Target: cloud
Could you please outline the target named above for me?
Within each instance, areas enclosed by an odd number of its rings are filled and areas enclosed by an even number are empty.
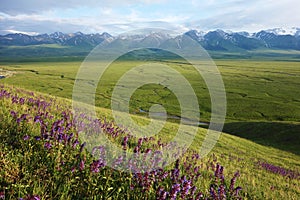
[[[287,27],[300,26],[300,15],[297,14],[300,7],[300,3],[295,0],[279,1],[267,0],[263,1],[257,0],[249,1],[246,5],[241,3],[241,1],[237,1],[238,3],[234,1],[231,2],[232,6],[229,6],[219,11],[213,15],[208,16],[204,18],[190,21],[185,24],[189,27],[196,27],[199,29],[203,29],[208,30],[221,28],[224,29],[240,31],[243,30],[255,32],[256,31],[263,29],[278,27]]]
[[[44,0],[1,0],[1,4],[0,11],[1,12],[12,15],[25,14],[40,13],[46,11],[57,9],[71,9],[81,7],[91,7],[89,8],[98,7],[108,7],[127,6],[134,5],[139,3],[146,4],[157,4],[166,2],[166,0],[83,0],[85,1],[79,0],[61,0],[63,1]]]
[[[7,29],[9,30],[2,30],[5,32],[9,34],[9,33],[16,34],[14,33],[19,33],[29,35],[37,35],[40,33],[36,32],[28,32],[15,30],[11,30]]]
[[[69,32],[101,32],[105,31],[115,34],[135,29],[152,27],[157,28],[167,28],[181,31],[185,31],[189,29],[200,29],[205,30],[218,29],[239,30],[254,31],[266,28],[300,26],[300,15],[298,15],[300,4],[298,0],[287,0],[283,1],[267,0],[255,0],[251,1],[241,0],[216,0],[200,1],[194,0],[190,1],[174,0],[133,0],[129,1],[115,0],[87,0],[83,1],[73,0],[56,1],[50,0],[39,1],[31,0],[2,0],[0,10],[0,34],[6,33],[10,30],[25,32],[32,32],[47,33],[56,31]]]
[[[18,32],[20,33],[25,32],[31,35],[46,33],[50,33],[58,31],[69,33],[80,31],[84,33],[107,32],[115,35],[121,33],[137,29],[148,28],[160,28],[172,30],[177,30],[178,34],[188,30],[182,25],[174,23],[170,23],[168,21],[172,22],[172,19],[176,20],[180,18],[167,17],[162,19],[152,20],[146,18],[140,17],[138,13],[132,13],[126,16],[117,15],[113,12],[103,14],[106,16],[104,20],[98,20],[104,16],[92,18],[88,16],[87,17],[73,18],[63,18],[52,16],[48,16],[35,14],[31,15],[19,15],[13,16],[5,15],[5,20],[1,20],[1,14],[0,17],[1,22],[0,27],[0,34],[5,34],[14,32]]]

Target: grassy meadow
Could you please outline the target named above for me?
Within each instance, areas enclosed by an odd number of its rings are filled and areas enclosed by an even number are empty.
[[[298,62],[262,61],[240,60],[242,61],[227,61],[223,60],[216,63],[221,74],[225,85],[227,100],[227,121],[247,121],[251,120],[274,121],[292,121],[296,122],[300,117],[298,110],[300,105],[300,95],[297,91],[297,87],[299,82],[300,67]],[[1,82],[48,94],[66,98],[72,98],[72,93],[74,81],[81,62],[39,62],[35,63],[26,63],[2,64],[0,69],[11,71],[16,74],[8,79],[2,79]],[[96,106],[110,108],[110,99],[113,88],[120,77],[128,70],[144,62],[120,61],[114,63],[101,78],[100,84],[96,96]],[[189,80],[195,91],[198,98],[201,114],[202,121],[209,121],[210,114],[210,97],[204,82],[189,65],[175,62],[166,63],[177,70]],[[174,97],[171,91],[152,85],[147,85],[146,88],[139,88],[132,100],[132,110],[142,108],[146,110],[149,108],[149,99],[143,100],[149,94],[152,102],[167,105],[163,102],[171,101]],[[173,107],[167,110],[172,114],[177,114],[178,104],[172,102]]]
[[[300,66],[299,62],[278,61],[233,60],[215,60],[225,85],[227,100],[227,113],[224,131],[211,153],[205,158],[193,159],[199,150],[207,130],[199,126],[197,135],[189,149],[179,161],[179,166],[168,166],[161,172],[166,174],[128,173],[110,169],[95,161],[90,154],[81,149],[83,145],[76,138],[76,128],[72,126],[71,102],[73,86],[81,62],[35,62],[1,63],[0,74],[8,74],[7,78],[0,79],[1,90],[0,103],[1,164],[0,162],[1,183],[0,194],[5,195],[5,199],[28,198],[35,195],[42,199],[168,199],[175,195],[179,199],[299,199],[300,194],[300,111],[300,99],[299,86]],[[120,146],[125,146],[124,141],[129,133],[122,131],[111,122],[110,101],[113,89],[120,77],[131,68],[143,63],[142,61],[116,61],[106,72],[101,80],[97,89],[95,102],[98,116],[102,124],[103,133]],[[162,104],[170,115],[179,116],[179,104],[174,94],[169,90],[159,85],[150,84],[139,88],[131,98],[130,111],[136,121],[147,122],[147,113],[152,103]],[[177,70],[188,79],[197,94],[202,122],[210,122],[210,95],[204,82],[189,65],[181,62],[168,61],[164,63]],[[147,147],[151,147],[153,151],[157,151],[162,147],[162,143],[170,141],[178,129],[177,120],[169,119],[162,130],[152,140],[129,137],[128,148],[141,154],[147,151]],[[64,127],[61,133],[52,127]],[[180,170],[180,175],[176,179],[175,170]],[[199,169],[195,173],[190,167]],[[220,164],[224,167],[224,171],[219,169]],[[124,159],[121,164],[129,164]]]

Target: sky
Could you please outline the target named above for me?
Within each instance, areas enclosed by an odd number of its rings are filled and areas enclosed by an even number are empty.
[[[138,29],[149,28],[161,28],[176,31],[181,33],[193,29],[200,31],[206,31],[220,29],[234,31],[243,31],[254,32],[274,28],[282,27],[287,28],[296,27],[300,27],[300,0],[188,0],[116,0],[63,0],[59,1],[47,0],[0,0],[0,34],[17,33],[23,33],[31,35],[56,32],[73,33],[79,31],[85,33],[98,33],[107,32],[111,34],[118,34]]]

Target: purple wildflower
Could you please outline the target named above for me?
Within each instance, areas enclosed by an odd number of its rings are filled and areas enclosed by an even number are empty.
[[[51,149],[52,145],[50,142],[46,142],[44,145],[44,148],[49,149],[47,150]]]
[[[296,171],[290,170],[287,169],[279,166],[276,166],[272,164],[266,162],[258,161],[258,165],[264,169],[273,173],[278,174],[282,176],[285,176],[291,179],[296,179],[300,178],[300,173]]]
[[[226,199],[226,196],[225,187],[222,183],[219,188],[219,199]]]
[[[5,199],[5,194],[3,190],[1,193],[0,191],[0,199]]]
[[[178,169],[179,167],[179,159],[177,159],[175,163],[175,169]]]
[[[96,161],[93,161],[93,162],[90,167],[91,171],[91,172],[96,173],[97,173],[101,170],[99,169],[104,166],[104,162],[103,164],[100,160]]]
[[[38,115],[34,117],[34,122],[36,123],[41,122],[41,117],[42,116]]]
[[[181,198],[184,199],[185,199],[187,195],[188,194],[190,189],[191,189],[191,181],[188,180],[184,180],[183,185],[182,183]],[[185,177],[183,178],[185,179]]]
[[[239,176],[239,172],[237,171],[234,175],[234,176],[231,180],[230,187],[230,191],[233,191],[234,190],[234,186],[236,182],[236,178]]]
[[[25,99],[23,97],[19,99],[19,102],[22,106],[25,102]]]
[[[85,166],[85,164],[83,160],[81,160],[79,166],[79,168],[81,171],[84,170]]]
[[[113,163],[113,166],[116,167],[120,165],[123,161],[123,156],[119,156]]]
[[[133,153],[138,153],[140,150],[139,146],[136,146],[133,151],[135,152]]]
[[[70,142],[74,135],[72,132],[68,137],[67,140],[69,142]]]
[[[126,149],[128,140],[128,136],[125,136],[123,139],[123,143],[122,144],[125,149]]]
[[[28,195],[24,198],[19,198],[19,200],[40,200],[40,197],[36,195]]]
[[[193,197],[197,189],[196,185],[195,187],[194,185],[191,189],[190,195],[191,194]]]
[[[34,136],[35,140],[39,141],[40,139],[41,141],[41,137],[39,136],[35,136],[35,138]]]
[[[23,138],[24,142],[25,141],[30,139],[30,136],[29,135],[25,135]]]
[[[72,167],[71,170],[72,173],[74,173],[76,169],[75,167]]]
[[[175,200],[177,196],[177,193],[180,192],[180,184],[174,184],[172,187],[170,194],[170,198],[171,200]]]
[[[16,118],[17,117],[17,113],[15,111],[11,111],[10,113],[13,118]]]
[[[134,185],[132,184],[130,184],[130,190],[133,190],[134,189]]]
[[[173,181],[177,181],[179,177],[180,173],[180,170],[176,168],[174,169],[173,169],[171,174],[171,178]]]
[[[203,198],[203,193],[201,192],[199,192],[196,196],[195,200],[201,200],[199,199]]]
[[[165,200],[167,197],[168,193],[165,191],[163,191],[160,197],[161,200]]]
[[[79,144],[79,142],[76,138],[72,145],[73,149],[74,148]]]
[[[243,189],[241,187],[237,187],[236,189],[235,187],[235,196],[238,196],[239,191]]]
[[[143,138],[139,138],[138,141],[138,147],[141,147],[143,140]]]
[[[212,198],[213,199],[217,199],[216,193],[214,188],[212,184],[210,187],[210,194]]]

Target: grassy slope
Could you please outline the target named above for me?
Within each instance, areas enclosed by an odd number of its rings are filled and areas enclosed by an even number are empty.
[[[244,199],[296,199],[300,194],[300,180],[290,180],[287,178],[268,172],[259,168],[256,164],[257,161],[265,161],[272,164],[296,171],[300,171],[300,155],[299,155],[285,151],[279,150],[277,148],[261,145],[246,139],[224,133],[222,133],[218,141],[213,149],[208,156],[203,159],[206,160],[212,160],[216,156],[217,160],[225,167],[227,176],[234,174],[236,170],[240,170],[241,176],[238,180],[238,184],[245,189]],[[157,136],[166,141],[170,141],[178,128],[178,123],[167,122],[164,128]],[[192,149],[200,152],[200,148],[205,136],[207,133],[207,129],[199,128],[198,133],[190,147]],[[97,111],[99,118],[110,118],[110,110],[108,109],[98,107]],[[147,118],[134,115],[134,118],[137,122],[142,121],[147,121]],[[270,189],[274,187],[276,189]]]
[[[245,199],[297,199],[300,194],[300,180],[291,180],[278,174],[274,174],[258,167],[256,164],[257,161],[262,160],[272,164],[296,171],[300,171],[300,156],[284,151],[254,143],[254,142],[234,136],[223,133],[218,142],[209,156],[204,158],[204,160],[211,160],[215,159],[225,167],[225,175],[232,175],[236,170],[240,171],[241,176],[236,183],[242,187],[243,187],[243,195]],[[170,141],[174,135],[174,132],[177,130],[178,124],[167,122],[163,130],[158,135],[166,141]],[[206,133],[206,129],[200,128],[198,130],[198,134],[190,148],[195,150],[199,150],[204,137]],[[17,107],[6,101],[0,101],[1,110],[0,111],[0,116],[5,117],[3,114],[8,112]],[[97,111],[99,118],[107,117],[109,120],[110,110],[98,107]],[[57,104],[61,106],[68,105],[72,102],[69,100],[55,97]],[[134,116],[137,121],[147,121],[146,117]],[[36,185],[37,189],[34,191],[39,191]],[[47,95],[41,94],[47,97]]]

